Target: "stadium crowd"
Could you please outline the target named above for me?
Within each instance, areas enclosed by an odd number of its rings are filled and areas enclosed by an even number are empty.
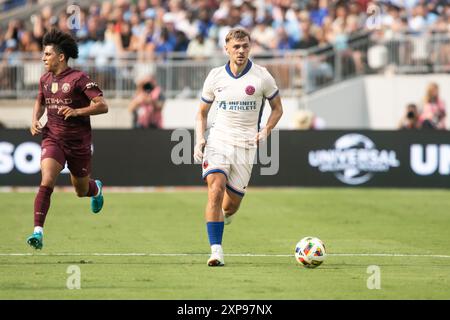
[[[0,30],[0,54],[17,51],[40,52],[43,34],[52,27],[57,27],[64,31],[73,32],[80,44],[80,56],[82,60],[95,56],[99,63],[105,62],[110,58],[132,53],[145,57],[165,56],[170,52],[181,52],[195,58],[209,57],[222,49],[225,35],[231,27],[242,26],[250,30],[254,43],[253,54],[271,50],[306,49],[310,47],[332,45],[336,48],[346,48],[349,37],[366,25],[368,16],[367,11],[369,0],[260,0],[245,1],[241,0],[171,0],[167,1],[155,0],[120,0],[116,1],[93,2],[89,7],[80,8],[78,19],[74,19],[73,13],[55,12],[49,4],[42,11],[25,20],[13,19]],[[446,0],[394,0],[373,2],[381,9],[375,12],[384,37],[392,37],[399,32],[433,32],[450,33],[450,2]]]
[[[358,0],[178,0],[119,0],[95,2],[76,11],[56,10],[49,5],[26,19],[13,19],[0,23],[0,90],[14,90],[19,80],[24,58],[40,59],[43,35],[53,27],[72,33],[78,41],[79,49],[78,66],[95,67],[96,80],[107,90],[114,90],[118,79],[115,61],[126,59],[152,67],[151,61],[169,59],[189,59],[199,60],[218,57],[223,53],[224,37],[232,27],[241,26],[250,31],[253,43],[252,56],[256,58],[281,57],[281,61],[296,49],[308,49],[308,58],[292,60],[296,63],[288,65],[284,63],[267,67],[278,80],[281,89],[299,87],[290,75],[295,74],[305,91],[309,92],[336,79],[343,79],[353,75],[382,70],[378,65],[385,66],[383,55],[385,51],[393,64],[420,64],[427,68],[436,62],[450,71],[450,45],[448,41],[430,45],[425,37],[431,34],[443,34],[448,38],[450,34],[450,0],[402,0],[380,1]],[[178,93],[186,88],[192,96],[191,83],[196,79],[206,76],[197,69],[198,77],[192,80],[187,69],[176,73],[172,86]],[[415,35],[417,41],[401,41],[388,46],[381,45],[368,52],[371,41],[381,42],[385,40],[401,38],[405,34]],[[125,79],[125,84],[137,80]],[[433,47],[433,52],[429,54],[428,47]],[[124,69],[125,78],[128,71]],[[159,82],[167,82],[160,78]]]

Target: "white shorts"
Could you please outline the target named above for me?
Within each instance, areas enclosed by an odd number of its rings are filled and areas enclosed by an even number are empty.
[[[224,174],[227,179],[227,189],[242,197],[244,196],[250,179],[257,148],[245,148],[237,146],[229,145],[222,143],[216,143],[212,144],[208,143],[205,145],[202,167],[202,176],[204,180],[209,174],[218,172]]]

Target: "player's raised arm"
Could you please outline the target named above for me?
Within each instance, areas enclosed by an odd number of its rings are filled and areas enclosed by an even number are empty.
[[[269,102],[271,108],[271,112],[269,117],[265,126],[261,131],[257,133],[256,138],[256,142],[263,141],[269,136],[272,130],[276,125],[280,119],[283,113],[283,110],[280,96],[277,94],[274,98],[270,99]]]
[[[76,84],[77,90],[88,99],[90,100],[90,104],[88,106],[75,109],[68,106],[63,106],[60,110],[59,108],[58,114],[62,114],[65,116],[65,120],[70,117],[84,116],[88,116],[102,114],[108,112],[108,106],[103,96],[103,93],[97,84],[97,83],[92,81],[87,75],[83,74],[77,82]]]
[[[102,96],[98,96],[91,99],[91,104],[87,107],[83,108],[73,109],[67,106],[62,107],[58,112],[58,114],[63,114],[66,120],[68,117],[87,116],[96,115],[106,113],[108,112],[108,106],[105,100]]]
[[[206,129],[207,123],[207,119],[211,104],[202,101],[200,104],[200,107],[196,117],[196,126],[195,130],[196,138],[196,143],[194,149],[194,160],[197,162],[201,162],[203,157],[203,149],[206,143],[204,136]]]

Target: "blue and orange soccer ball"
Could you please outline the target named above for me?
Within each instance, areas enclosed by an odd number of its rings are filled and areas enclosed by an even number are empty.
[[[295,257],[297,261],[302,265],[307,268],[316,268],[322,264],[326,257],[325,245],[319,238],[315,237],[309,237],[302,238],[296,245],[295,250]]]

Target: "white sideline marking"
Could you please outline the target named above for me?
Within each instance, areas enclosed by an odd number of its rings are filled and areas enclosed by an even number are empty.
[[[138,256],[159,257],[182,256],[205,256],[210,254],[208,253],[0,253],[0,256]],[[336,256],[349,257],[353,256],[358,257],[416,257],[439,258],[450,258],[450,255],[431,255],[409,254],[400,254],[378,253],[332,253],[327,256]],[[294,254],[262,254],[240,253],[234,254],[224,254],[225,256],[234,257],[292,257]]]

